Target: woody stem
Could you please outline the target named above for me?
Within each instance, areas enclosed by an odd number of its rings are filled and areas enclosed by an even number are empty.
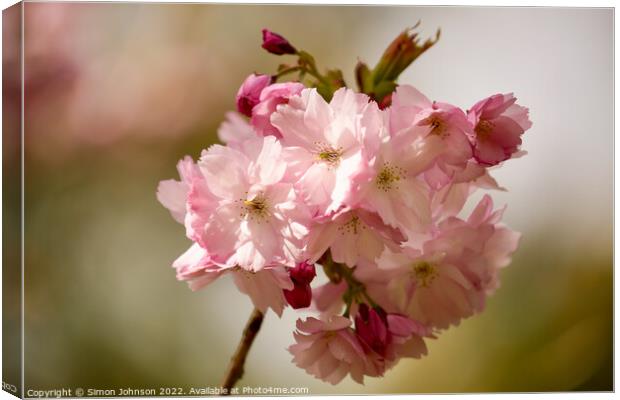
[[[221,386],[225,389],[222,394],[225,395],[229,395],[231,390],[242,377],[244,372],[244,366],[248,353],[253,342],[260,329],[265,315],[257,309],[254,309],[247,322],[242,334],[242,337],[234,354],[231,358],[226,375]]]

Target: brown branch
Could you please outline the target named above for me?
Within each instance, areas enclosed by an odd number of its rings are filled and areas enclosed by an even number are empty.
[[[244,364],[251,346],[261,326],[265,315],[257,309],[254,309],[247,322],[243,332],[241,340],[234,354],[231,358],[226,375],[222,384],[223,391],[222,395],[229,395],[232,387],[236,384],[238,380],[242,378],[244,371]]]

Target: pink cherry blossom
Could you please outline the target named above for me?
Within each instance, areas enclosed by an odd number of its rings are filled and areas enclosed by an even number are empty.
[[[497,94],[480,101],[466,112],[454,104],[432,101],[412,86],[396,84],[399,73],[434,41],[420,42],[416,33],[404,32],[390,45],[374,69],[359,61],[354,73],[362,94],[346,87],[341,71],[332,68],[324,74],[309,53],[295,49],[285,38],[264,28],[262,48],[275,55],[297,55],[297,64],[281,65],[276,76],[250,74],[236,93],[237,112],[228,112],[217,133],[222,143],[203,150],[197,163],[187,156],[176,164],[180,179],[160,181],[156,197],[183,226],[192,246],[172,263],[178,280],[187,282],[191,290],[202,289],[223,275],[229,275],[239,291],[249,297],[256,310],[282,315],[287,305],[319,316],[296,320],[295,343],[288,348],[294,364],[321,380],[337,385],[347,376],[362,384],[365,376],[381,377],[403,358],[419,358],[427,354],[427,340],[484,309],[486,301],[500,285],[500,270],[510,264],[521,235],[500,223],[505,208],[494,209],[491,197],[486,193],[467,217],[463,211],[476,190],[506,190],[491,176],[492,166],[522,155],[521,136],[531,126],[527,108],[517,105],[513,94]],[[298,82],[275,83],[282,76],[295,72],[312,88]],[[233,359],[227,381],[234,381],[241,354]],[[405,45],[411,56],[402,59],[399,45]],[[242,344],[251,343],[251,336],[243,335]]]
[[[423,339],[425,337],[433,337],[431,329],[420,323],[400,314],[394,314],[392,313],[387,315],[387,321],[388,331],[391,336],[391,341],[387,347],[384,359],[386,363],[385,368],[390,369],[401,358],[420,358],[427,354],[427,349],[426,344]]]
[[[170,180],[161,181],[158,186],[157,193],[157,198],[160,203],[169,210],[174,219],[179,223],[183,223],[186,215],[186,205],[187,197],[191,182],[194,176],[200,173],[191,157],[187,156],[178,162],[177,167],[178,172],[182,181]]]
[[[454,174],[449,184],[442,187],[433,193],[431,205],[434,220],[457,215],[463,208],[467,200],[477,189],[505,191],[490,174],[488,169],[480,165],[477,161],[472,159],[467,164],[464,169]]]
[[[230,267],[213,263],[207,251],[195,243],[172,264],[177,271],[177,279],[188,282],[190,289],[198,290],[206,286],[225,274],[232,274],[234,282],[240,291],[248,295],[256,308],[263,312],[270,308],[277,314],[281,315],[286,304],[282,291],[294,287],[284,267],[266,267],[256,273],[236,267]]]
[[[237,110],[242,114],[251,117],[253,107],[258,104],[261,93],[271,82],[271,77],[267,75],[258,75],[252,74],[248,76],[239,89],[237,93],[236,100]]]
[[[493,210],[493,201],[489,195],[485,195],[470,215],[466,222],[452,217],[439,226],[443,231],[443,238],[444,242],[436,241],[435,244],[439,250],[454,243],[454,238],[466,235],[464,230],[475,229],[479,232],[492,230],[480,253],[471,253],[467,247],[453,246],[452,263],[461,262],[462,270],[475,287],[484,290],[488,296],[493,293],[499,286],[499,270],[509,265],[512,259],[512,255],[518,247],[521,234],[512,230],[500,223],[505,207],[497,210]]]
[[[401,252],[397,253],[387,249],[378,261],[379,268],[398,268],[401,273],[397,280],[393,280],[391,291],[402,298],[401,307],[405,309],[408,315],[419,320],[425,324],[442,329],[446,329],[452,324],[456,325],[462,318],[470,316],[476,311],[480,311],[484,303],[484,293],[476,290],[455,265],[442,263],[442,258],[437,254],[423,256],[410,248],[405,247]]]
[[[207,251],[195,242],[189,249],[174,261],[173,266],[176,270],[177,279],[181,281],[187,281],[191,290],[198,290],[206,286],[214,281],[224,273],[230,270],[213,263]]]
[[[391,292],[400,297],[402,308],[406,310],[408,315],[426,325],[446,330],[451,325],[457,325],[462,318],[466,318],[483,309],[486,297],[498,286],[498,269],[508,264],[518,242],[519,234],[513,232],[504,227],[495,225],[501,217],[502,210],[492,212],[492,203],[489,196],[485,196],[467,221],[454,217],[449,217],[439,225],[439,232],[434,238],[424,243],[422,251],[405,246],[397,253],[387,248],[377,262],[379,268],[395,271],[399,273],[392,282]]]
[[[474,156],[480,164],[488,166],[495,165],[510,158],[518,151],[522,141],[520,136],[533,125],[528,116],[528,109],[517,104],[513,93],[507,94],[496,94],[480,101],[471,108],[468,113],[469,120],[474,128],[475,135],[474,142]]]
[[[309,316],[305,321],[297,320],[297,330],[294,334],[296,344],[291,345],[288,350],[294,356],[293,361],[296,365],[317,378],[335,385],[349,374],[357,383],[363,383],[364,373],[369,367],[364,351],[356,336],[350,327],[351,321],[347,318],[340,316],[334,316],[326,322]]]
[[[472,149],[469,138],[472,134],[473,128],[464,112],[457,107],[446,103],[432,102],[418,90],[408,85],[403,85],[398,87],[393,96],[393,103],[389,110],[390,114],[390,131],[394,134],[411,129],[424,140],[426,148],[434,150],[429,155],[435,156],[425,172],[424,176],[428,184],[434,189],[438,189],[450,182],[454,175],[465,167],[467,162],[472,156]]]
[[[239,149],[242,143],[249,139],[255,138],[257,135],[253,128],[247,120],[243,116],[236,112],[226,112],[225,119],[220,125],[217,132],[219,140],[231,148]]]
[[[418,235],[426,232],[431,221],[431,212],[430,205],[431,189],[425,181],[421,178],[420,173],[426,169],[436,153],[428,148],[425,143],[411,130],[404,131],[390,136],[386,129],[374,131],[374,138],[366,138],[366,145],[364,149],[364,155],[370,161],[362,167],[364,172],[354,174],[349,197],[349,203],[357,207],[361,207],[378,214],[386,224],[399,229],[407,236]]]
[[[222,143],[203,150],[197,163],[187,156],[178,163],[179,180],[164,180],[158,185],[157,198],[183,226],[193,245],[172,263],[178,280],[187,282],[192,290],[202,289],[223,275],[230,275],[237,288],[262,312],[272,309],[280,317],[287,305],[319,316],[296,320],[295,343],[288,348],[294,364],[320,380],[336,385],[347,376],[362,384],[365,376],[381,377],[403,358],[419,358],[427,354],[427,340],[484,309],[486,301],[500,285],[500,270],[510,264],[521,235],[500,223],[505,208],[494,209],[491,197],[486,193],[468,216],[462,212],[476,190],[504,190],[490,174],[497,163],[520,156],[521,135],[531,126],[526,108],[518,105],[512,94],[489,96],[466,111],[449,103],[432,101],[411,85],[396,86],[397,75],[384,58],[394,54],[392,45],[374,70],[360,62],[356,68],[356,79],[364,94],[345,87],[339,70],[330,70],[324,76],[309,53],[296,50],[284,37],[264,29],[263,48],[274,54],[296,54],[299,61],[275,76],[250,74],[239,88],[236,99],[238,112],[229,112],[217,132]],[[418,43],[416,34],[404,33],[393,43],[405,42],[414,53],[435,42]],[[300,72],[300,80],[316,87],[307,88],[300,82],[273,83],[289,72]]]
[[[272,118],[272,123],[282,132],[282,141],[285,146],[289,146],[296,156],[296,168],[302,172],[296,185],[305,203],[311,206],[315,215],[319,216],[336,211],[349,200],[354,177],[360,174],[364,174],[366,162],[363,155],[364,140],[369,131],[381,129],[381,117],[376,103],[370,102],[368,96],[354,92],[349,89],[343,88],[336,91],[331,101],[327,103],[315,89],[306,89],[298,96],[291,98],[288,105],[280,106]]]
[[[257,133],[264,136],[272,135],[278,138],[282,137],[281,132],[272,124],[271,119],[272,114],[276,111],[278,105],[287,103],[290,97],[294,96],[300,93],[304,88],[303,84],[296,82],[286,82],[273,84],[268,86],[261,92],[259,101],[252,110],[252,114],[251,123]]]
[[[264,313],[269,307],[280,317],[287,303],[282,291],[293,289],[293,285],[284,267],[278,266],[268,266],[256,272],[235,267],[232,271],[234,281],[239,291],[248,295],[256,308]]]
[[[371,262],[381,255],[383,248],[387,245],[395,246],[405,239],[400,231],[385,224],[377,214],[363,209],[350,210],[346,208],[312,226],[307,241],[307,256],[313,260],[318,260],[325,252],[329,248],[334,261],[346,264],[351,267],[356,266],[361,258]]]
[[[247,270],[257,271],[271,264],[294,265],[303,245],[300,241],[306,233],[307,211],[298,200],[291,184],[285,180],[287,165],[281,158],[282,148],[274,137],[252,139],[244,142],[241,150],[215,145],[204,151],[198,163],[204,179],[189,196],[188,203],[192,211],[192,239],[207,249],[216,261],[231,266],[239,266]],[[204,201],[210,197],[212,201]]]
[[[420,323],[400,314],[388,314],[380,309],[369,309],[361,304],[358,315],[355,319],[356,325],[356,331],[366,352],[370,367],[365,374],[372,376],[383,376],[386,371],[391,368],[402,358],[420,358],[428,353],[423,337],[433,337],[430,329]]]

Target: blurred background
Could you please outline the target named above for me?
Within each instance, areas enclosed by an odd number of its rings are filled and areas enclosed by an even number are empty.
[[[288,309],[281,320],[270,312],[250,354],[241,386],[305,386],[314,394],[613,390],[612,259],[613,13],[611,9],[438,7],[271,6],[242,5],[25,3],[26,151],[25,388],[205,387],[219,385],[252,306],[227,277],[195,294],[175,278],[171,262],[189,246],[183,229],[155,199],[156,186],[161,179],[177,178],[175,163],[186,154],[198,157],[201,149],[216,141],[216,129],[227,110],[233,109],[236,90],[250,72],[272,73],[283,60],[260,49],[260,29],[266,27],[286,36],[293,44],[314,54],[321,67],[340,67],[351,84],[357,58],[374,65],[385,47],[401,30],[420,21],[423,38],[442,28],[441,41],[413,64],[399,82],[415,85],[432,99],[447,101],[465,108],[489,94],[513,91],[521,104],[529,106],[534,126],[523,138],[527,156],[510,162],[493,175],[510,191],[492,194],[497,205],[508,203],[505,222],[524,236],[511,266],[502,272],[503,287],[490,299],[485,313],[467,320],[429,343],[429,356],[419,360],[403,360],[382,379],[368,379],[363,387],[348,378],[335,387],[314,379],[293,365],[288,351],[297,314]],[[5,12],[3,35],[18,35],[19,24]],[[5,86],[5,102],[19,110],[19,91]],[[18,60],[4,52],[5,71]]]

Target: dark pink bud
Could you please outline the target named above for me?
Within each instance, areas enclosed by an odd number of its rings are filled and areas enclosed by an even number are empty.
[[[266,29],[262,29],[263,39],[262,48],[273,54],[279,55],[288,54],[296,54],[297,51],[285,38],[278,34]]]
[[[312,292],[310,284],[316,275],[315,266],[304,261],[304,262],[299,263],[293,268],[289,270],[290,277],[294,285],[293,290],[283,290],[284,295],[288,303],[295,309],[305,308],[310,306],[312,298]]]
[[[295,309],[305,308],[310,306],[312,298],[312,291],[310,285],[306,283],[301,283],[293,281],[295,287],[291,290],[283,290],[284,295],[289,305],[290,305]]]
[[[306,283],[309,284],[313,280],[316,275],[315,267],[314,264],[310,264],[306,261],[297,264],[294,268],[290,270],[290,276],[292,280],[302,283]]]
[[[248,76],[239,89],[237,93],[236,100],[237,108],[239,112],[249,117],[252,117],[252,110],[255,105],[259,103],[260,95],[263,89],[267,87],[271,82],[271,77],[267,75],[258,75],[252,74]]]
[[[387,322],[387,316],[384,310],[380,308],[370,308],[365,304],[360,304],[358,313],[355,319],[355,329],[358,337],[371,349],[381,356],[385,356],[386,349],[391,340],[391,336],[388,331]]]

